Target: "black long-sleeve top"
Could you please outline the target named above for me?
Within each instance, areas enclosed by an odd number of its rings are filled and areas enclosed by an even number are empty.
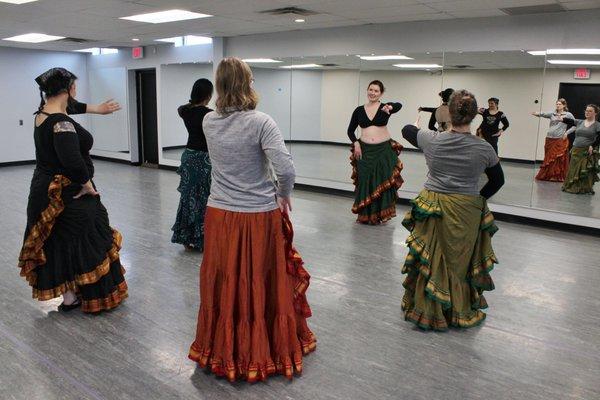
[[[65,114],[49,114],[41,113],[49,116],[41,124],[34,129],[34,139],[36,151],[36,170],[47,175],[64,175],[73,182],[81,184],[85,183],[94,176],[94,167],[89,152],[93,145],[93,137],[88,131],[75,121]]]
[[[428,128],[433,131],[437,130],[436,126],[437,120],[435,114],[435,113],[437,109],[436,107],[420,107],[419,110],[422,111],[431,113],[429,122],[428,123]]]
[[[360,106],[355,109],[352,115],[347,132],[348,136],[353,143],[358,140],[355,134],[356,129],[359,125],[363,129],[372,126],[386,126],[391,115],[397,112],[402,108],[402,104],[398,102],[391,102],[387,103],[381,103],[375,115],[371,121],[368,116],[364,106]],[[392,109],[389,114],[383,111],[382,108],[387,105],[391,105]]]
[[[489,200],[504,184],[504,175],[500,163],[491,146],[475,136],[468,134],[447,132],[439,133],[432,131],[423,131],[419,137],[419,128],[413,125],[406,125],[402,131],[403,137],[414,146],[423,150],[430,170],[426,186],[430,185],[434,191],[438,189],[447,190],[447,185],[453,185],[452,191],[460,192],[463,186],[470,186],[469,181],[475,183],[482,169],[489,181],[480,189],[479,194]],[[465,170],[465,167],[476,168],[480,171],[475,174],[469,170]],[[446,154],[439,154],[439,150],[445,150]],[[434,146],[430,146],[435,140],[437,144]],[[439,166],[429,164],[439,162]]]
[[[82,103],[74,99],[72,99],[69,103],[67,107],[67,114],[71,115],[84,114],[87,112],[87,105],[86,103]]]
[[[193,106],[189,103],[178,107],[178,114],[183,120],[188,132],[188,140],[186,146],[188,149],[206,152],[208,152],[206,139],[202,125],[204,117],[213,110],[204,106]]]
[[[506,131],[509,126],[509,122],[506,116],[502,111],[498,111],[497,113],[492,115],[489,111],[489,109],[485,109],[481,114],[483,118],[482,122],[479,127],[484,137],[490,137],[496,134],[501,130]],[[500,123],[502,123],[502,127],[500,129]]]

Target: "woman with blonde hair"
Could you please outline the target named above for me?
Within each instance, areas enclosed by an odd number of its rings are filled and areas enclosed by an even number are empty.
[[[252,382],[266,379],[271,374],[279,373],[291,379],[294,373],[301,373],[303,356],[316,348],[316,340],[305,320],[312,314],[305,295],[311,277],[304,268],[301,257],[292,245],[293,233],[288,214],[291,209],[290,195],[295,181],[295,171],[291,156],[285,146],[281,132],[271,117],[255,109],[259,100],[252,86],[252,73],[247,64],[236,58],[226,58],[218,65],[215,83],[217,94],[216,111],[208,113],[204,118],[203,127],[212,163],[212,183],[205,219],[204,257],[200,271],[200,302],[196,337],[189,351],[190,359],[231,381],[242,379]],[[277,185],[271,180],[270,164],[277,178]]]
[[[476,99],[473,94],[465,90],[459,90],[452,95],[449,104],[452,128],[445,132],[435,132],[408,125],[403,128],[403,137],[423,151],[429,171],[425,187],[412,203],[412,208],[406,214],[403,224],[410,232],[407,242],[409,250],[402,272],[407,275],[403,285],[405,289],[402,305],[406,320],[413,322],[422,329],[443,331],[451,327],[469,328],[482,322],[487,315],[480,310],[488,307],[482,292],[495,289],[489,273],[497,260],[491,245],[491,238],[497,229],[492,215],[487,206],[487,199],[497,192],[504,183],[504,175],[494,148],[483,140],[471,134],[471,124],[478,112]],[[479,179],[484,172],[489,180],[480,191]]]
[[[574,127],[568,128],[566,123],[562,122],[562,118],[574,118],[568,110],[566,99],[557,99],[555,112],[543,113],[536,112],[532,113],[533,116],[550,119],[550,124],[545,141],[544,152],[545,150],[544,160],[535,179],[544,181],[563,182],[566,176],[569,164],[569,141],[567,136],[576,129]]]

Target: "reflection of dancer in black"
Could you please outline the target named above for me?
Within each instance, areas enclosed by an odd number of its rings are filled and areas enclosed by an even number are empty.
[[[483,120],[477,131],[477,134],[491,144],[497,155],[498,153],[498,138],[509,128],[509,122],[505,114],[498,109],[499,102],[499,98],[489,98],[488,103],[489,109],[480,108],[478,113],[482,115]],[[502,128],[500,128],[500,123],[502,123]]]
[[[440,131],[440,132],[449,130],[451,125],[450,122],[450,116],[448,106],[448,102],[450,98],[454,91],[452,88],[448,88],[438,94],[442,99],[442,105],[436,108],[428,107],[419,107],[419,111],[430,112],[431,116],[428,124],[428,128],[433,131]]]
[[[206,207],[210,191],[211,177],[211,168],[206,139],[202,126],[205,115],[212,111],[207,105],[213,94],[213,84],[207,79],[198,79],[193,86],[189,103],[178,107],[178,113],[183,120],[188,132],[188,141],[185,149],[181,157],[181,163],[178,172],[181,178],[178,189],[181,195],[175,223],[172,228],[173,234],[171,241],[175,243],[183,244],[187,250],[196,250],[203,251],[204,243],[204,223]]]
[[[372,224],[380,224],[396,216],[395,204],[397,199],[397,191],[403,182],[400,174],[403,166],[398,157],[402,148],[400,144],[391,138],[387,126],[390,116],[400,110],[402,106],[400,103],[382,103],[380,100],[385,90],[382,81],[375,80],[370,83],[367,90],[368,103],[355,109],[352,115],[347,132],[349,137],[353,144],[351,162],[353,168],[352,177],[355,187],[355,201],[351,211],[358,215],[357,222]],[[358,126],[362,127],[360,140],[356,139],[355,131]]]

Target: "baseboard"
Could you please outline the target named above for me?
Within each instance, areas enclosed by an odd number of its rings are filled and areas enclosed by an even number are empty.
[[[95,155],[91,155],[91,158],[94,159],[98,160],[111,162],[135,166],[139,166],[142,164],[139,162],[133,162],[126,160],[117,158],[113,158],[104,156]]]
[[[177,171],[178,167],[169,165],[161,164],[159,164],[158,167],[160,169],[173,171]]]
[[[25,160],[21,161],[3,162],[0,163],[0,167],[8,167],[17,166],[30,165],[34,165],[36,164],[36,160]]]
[[[186,145],[179,145],[175,146],[170,146],[162,147],[162,150],[174,150],[185,149],[186,147]]]

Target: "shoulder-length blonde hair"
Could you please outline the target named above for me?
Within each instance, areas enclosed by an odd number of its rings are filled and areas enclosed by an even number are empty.
[[[252,87],[252,73],[250,68],[246,63],[239,59],[234,57],[229,57],[222,60],[219,64],[216,73],[215,84],[217,93],[216,108],[217,112],[224,115],[232,110],[254,110],[258,102],[258,95]]]

